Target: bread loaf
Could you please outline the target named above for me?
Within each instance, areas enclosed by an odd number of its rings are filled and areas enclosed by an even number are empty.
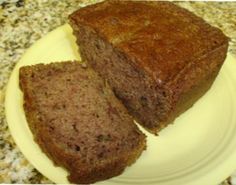
[[[148,130],[155,133],[172,122],[180,114],[189,108],[210,88],[220,69],[226,56],[228,45],[228,38],[218,29],[210,25],[203,20],[192,13],[169,2],[151,1],[106,1],[104,2],[82,8],[73,13],[70,17],[70,23],[73,28],[79,46],[82,59],[86,61],[96,71],[104,78],[107,79],[117,97],[122,101],[134,118]]]

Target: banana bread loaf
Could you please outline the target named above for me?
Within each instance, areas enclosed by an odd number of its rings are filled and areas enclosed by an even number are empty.
[[[40,64],[20,68],[20,86],[24,94],[24,107],[28,123],[36,141],[42,149],[56,164],[65,168],[69,171],[68,180],[74,183],[91,183],[113,177],[122,173],[126,166],[134,162],[145,148],[145,137],[133,122],[132,118],[128,114],[126,109],[117,99],[109,87],[93,70],[82,67],[78,62],[64,62],[60,63],[54,63],[46,65]]]
[[[82,8],[73,13],[69,18],[79,45],[82,59],[88,62],[103,78],[107,79],[115,94],[126,106],[133,117],[147,129],[153,133],[157,133],[162,128],[166,126],[170,123],[181,113],[193,105],[195,101],[199,98],[210,88],[220,69],[226,56],[228,45],[228,38],[218,29],[208,24],[202,19],[192,13],[169,2],[115,1],[106,1],[104,2]]]

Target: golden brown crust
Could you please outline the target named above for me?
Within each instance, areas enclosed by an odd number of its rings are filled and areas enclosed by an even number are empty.
[[[218,29],[209,25],[205,21],[186,10],[168,2],[145,2],[123,1],[105,1],[105,2],[86,7],[75,12],[69,17],[74,24],[79,24],[86,25],[94,29],[95,32],[104,39],[113,44],[113,46],[125,53],[128,56],[134,59],[132,61],[134,65],[141,68],[158,83],[163,83],[174,80],[177,74],[186,67],[186,63],[190,63],[202,56],[207,54],[213,50],[218,48],[228,42],[228,38]]]
[[[134,118],[144,126],[149,131],[156,133],[175,119],[178,115],[186,110],[194,104],[211,86],[226,57],[228,45],[228,38],[223,34],[221,30],[210,25],[200,18],[188,11],[169,2],[119,1],[107,1],[83,8],[73,13],[70,17],[70,21],[78,40],[81,50],[81,56],[85,60],[102,76],[107,79],[119,98],[122,100]],[[119,77],[119,73],[125,76],[129,77],[127,83],[130,87],[124,85],[123,80],[118,81]],[[138,72],[138,78],[129,78]],[[125,64],[128,69],[128,73],[124,72]],[[117,62],[121,65],[114,68]],[[146,87],[140,89],[139,86]]]

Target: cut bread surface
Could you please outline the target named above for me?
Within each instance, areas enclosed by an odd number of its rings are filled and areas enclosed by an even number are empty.
[[[145,137],[133,122],[132,118],[128,114],[126,109],[116,98],[107,83],[103,80],[91,69],[86,67],[82,67],[78,62],[59,62],[61,63],[39,64],[32,66],[27,66],[20,68],[20,86],[24,94],[24,109],[28,123],[36,141],[42,149],[56,165],[62,166],[68,170],[69,174],[68,178],[70,182],[77,183],[92,183],[112,177],[121,174],[128,165],[130,165],[140,156],[146,145]]]

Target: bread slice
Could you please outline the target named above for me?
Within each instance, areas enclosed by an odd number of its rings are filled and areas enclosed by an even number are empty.
[[[228,38],[218,29],[209,25],[202,19],[192,13],[169,2],[151,1],[106,1],[104,2],[92,5],[82,8],[73,13],[69,18],[75,34],[82,58],[85,61],[104,78],[108,80],[117,97],[122,101],[134,118],[146,128],[153,133],[157,133],[160,129],[166,126],[174,120],[178,115],[186,110],[194,104],[211,86],[221,67],[226,56],[228,45]]]
[[[36,141],[45,153],[53,160],[55,164],[66,168],[69,172],[68,178],[70,182],[77,183],[91,183],[113,177],[122,173],[127,166],[132,164],[140,155],[145,148],[145,137],[133,122],[123,105],[117,100],[107,83],[103,80],[92,70],[82,66],[77,62],[60,62],[62,63],[40,64],[32,66],[27,66],[20,68],[20,86],[24,94],[24,109],[28,123]]]

